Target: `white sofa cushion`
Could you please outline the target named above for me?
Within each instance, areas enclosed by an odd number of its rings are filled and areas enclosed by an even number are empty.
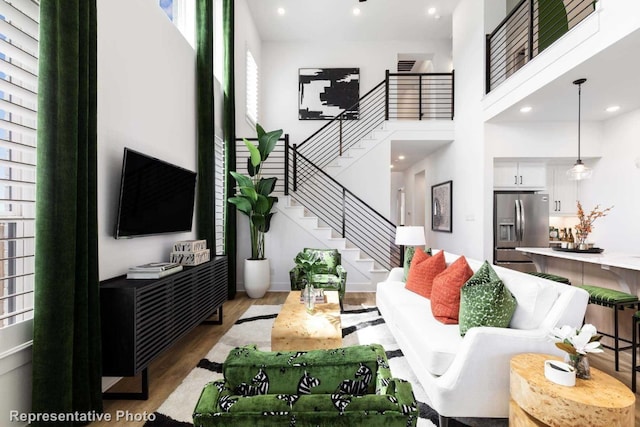
[[[558,298],[558,290],[554,283],[547,280],[533,276],[529,277],[508,269],[495,267],[496,272],[517,300],[517,304],[515,312],[510,323],[510,328],[527,330],[539,328],[547,314]]]
[[[403,281],[381,282],[377,288],[379,302],[390,302],[384,306],[389,309],[385,316],[385,322],[393,322],[413,344],[414,350],[420,354],[423,358],[424,367],[433,375],[438,376],[444,374],[459,351],[462,340],[458,324],[445,325],[434,318],[431,313],[430,300],[405,289]]]

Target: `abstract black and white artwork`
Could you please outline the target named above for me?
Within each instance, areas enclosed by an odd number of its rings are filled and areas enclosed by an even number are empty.
[[[300,68],[299,73],[299,120],[330,120],[345,110],[344,119],[356,121],[359,117],[359,68]]]

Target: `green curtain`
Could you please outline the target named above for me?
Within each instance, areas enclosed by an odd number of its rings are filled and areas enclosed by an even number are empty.
[[[538,25],[539,29],[538,42],[538,53],[540,53],[568,31],[568,21],[566,9],[562,0],[539,0],[538,5]]]
[[[197,137],[198,173],[196,225],[198,238],[207,240],[207,246],[215,254],[215,217],[214,132],[214,90],[213,13],[213,0],[197,0],[196,9],[196,22],[197,44],[196,50],[197,84],[197,119],[198,133]]]
[[[234,0],[223,0],[223,13],[224,61],[223,92],[224,96],[223,103],[223,126],[225,149],[225,169],[227,173],[227,182],[225,200],[235,193],[235,183],[228,172],[236,170],[235,115],[234,50]],[[228,299],[234,299],[236,292],[236,258],[237,254],[236,235],[236,208],[229,203],[225,203],[225,252],[228,257]]]
[[[33,412],[44,413],[101,411],[101,355],[97,215],[97,175],[96,14],[96,0],[40,0],[39,92],[38,102],[36,224],[33,366]]]

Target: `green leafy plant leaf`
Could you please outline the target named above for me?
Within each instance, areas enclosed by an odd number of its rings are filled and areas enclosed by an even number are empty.
[[[243,139],[244,142],[249,151],[250,155],[250,160],[253,167],[258,167],[263,160],[264,160],[261,156],[259,149],[252,143],[246,139]]]

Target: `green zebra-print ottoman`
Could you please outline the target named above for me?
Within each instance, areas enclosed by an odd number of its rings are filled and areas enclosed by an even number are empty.
[[[388,426],[415,426],[417,419],[417,407],[410,382],[392,378],[384,350],[381,345],[374,344],[327,350],[313,350],[305,352],[263,352],[252,346],[237,347],[229,353],[223,368],[224,379],[208,384],[202,392],[193,414],[194,426],[199,427],[226,426]]]

